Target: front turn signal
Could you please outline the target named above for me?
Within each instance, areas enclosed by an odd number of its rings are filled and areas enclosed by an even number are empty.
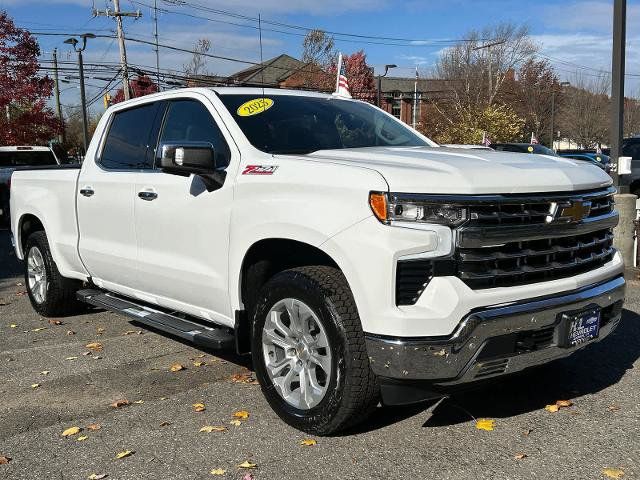
[[[369,197],[369,204],[374,214],[378,220],[382,222],[387,223],[388,218],[387,201],[387,197],[385,193],[375,192],[370,192]]]

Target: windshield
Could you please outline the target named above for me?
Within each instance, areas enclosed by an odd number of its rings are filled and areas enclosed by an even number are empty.
[[[275,154],[304,154],[319,150],[371,147],[380,146],[431,146],[427,142],[405,125],[368,104],[336,98],[310,97],[290,95],[269,95],[264,98],[254,95],[222,94],[220,98],[252,145],[265,152]]]
[[[0,152],[0,167],[40,166],[52,165],[56,165],[57,163],[54,156],[51,151],[33,150],[15,150],[13,151],[6,151]]]

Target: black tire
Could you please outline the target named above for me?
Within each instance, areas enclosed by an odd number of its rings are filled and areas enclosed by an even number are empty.
[[[348,428],[365,419],[376,407],[379,401],[379,388],[376,377],[370,367],[363,332],[354,299],[344,276],[338,269],[325,266],[309,266],[290,269],[277,274],[265,284],[259,293],[252,324],[252,354],[254,367],[264,395],[272,408],[286,423],[300,430],[317,435],[329,435]],[[311,308],[322,324],[328,337],[332,356],[332,372],[326,393],[318,405],[310,409],[298,409],[283,399],[272,382],[265,366],[262,344],[262,334],[267,314],[274,305],[284,298],[293,298],[301,301]]]
[[[51,255],[47,237],[44,231],[38,231],[33,233],[28,237],[24,253],[25,286],[33,308],[39,314],[46,317],[56,317],[69,315],[80,312],[84,305],[76,299],[76,291],[82,287],[82,282],[66,278],[61,275]],[[47,282],[47,286],[43,301],[38,303],[30,286],[28,268],[28,260],[30,253],[34,248],[38,249],[44,261]]]

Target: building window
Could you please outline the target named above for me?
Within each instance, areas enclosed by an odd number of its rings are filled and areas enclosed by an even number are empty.
[[[399,119],[401,118],[402,93],[402,92],[398,91],[394,91],[392,94],[392,109],[391,111],[392,115]]]

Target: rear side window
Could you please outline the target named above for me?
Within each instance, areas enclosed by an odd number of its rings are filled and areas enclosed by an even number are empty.
[[[57,163],[53,154],[51,151],[23,151],[0,152],[0,167],[40,166],[56,165]]]
[[[230,157],[230,150],[220,130],[206,107],[198,100],[185,99],[170,102],[168,107],[160,139],[160,143],[170,143],[207,142],[212,144],[215,152],[217,166],[228,165]]]
[[[115,113],[110,126],[99,163],[103,168],[120,170],[125,169],[148,169],[153,168],[151,157],[146,154],[150,144],[150,137],[158,107],[158,103],[153,103]]]

